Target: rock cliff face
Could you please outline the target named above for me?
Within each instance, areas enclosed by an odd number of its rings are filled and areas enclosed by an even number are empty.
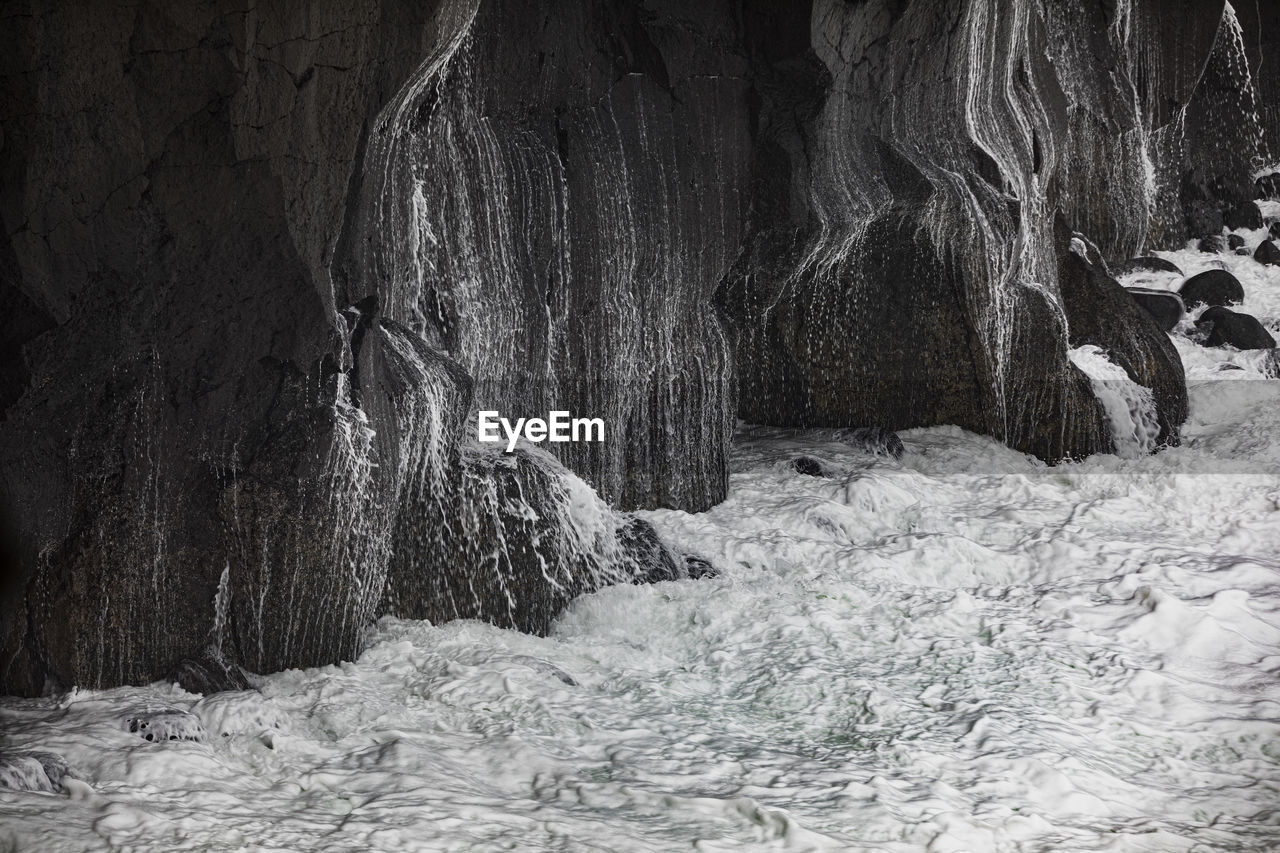
[[[1266,14],[1236,20],[1220,0],[1102,4],[1024,0],[811,2],[623,0],[502,4],[484,0],[159,4],[86,4],[27,0],[0,11],[0,481],[8,574],[0,622],[0,691],[147,681],[208,647],[251,670],[322,664],[358,654],[364,627],[379,613],[474,616],[541,630],[570,593],[645,575],[626,519],[599,505],[600,524],[577,529],[558,508],[583,481],[613,507],[705,508],[723,498],[734,417],[774,423],[901,427],[956,422],[1053,461],[1109,448],[1105,420],[1084,376],[1068,363],[1053,223],[1057,211],[1114,257],[1188,234],[1189,213],[1234,205],[1277,100],[1267,87],[1248,138],[1216,145],[1210,164],[1191,162],[1206,129],[1243,106],[1215,95],[1238,82],[1240,50],[1275,35]],[[557,407],[608,421],[606,443],[554,445],[559,461],[495,462],[467,445],[476,407],[535,415]],[[499,496],[519,493],[544,520],[534,525]],[[1152,158],[1164,156],[1171,174],[1150,185]],[[495,541],[506,550],[491,563],[473,560]]]

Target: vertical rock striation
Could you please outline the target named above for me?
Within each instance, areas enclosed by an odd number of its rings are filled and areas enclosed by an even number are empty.
[[[988,0],[495,2],[480,0],[162,4],[135,1],[112,6],[20,0],[0,15],[0,499],[14,534],[1,544],[13,571],[0,612],[0,691],[143,682],[206,650],[255,670],[326,663],[359,654],[363,629],[381,611],[438,619],[468,616],[543,631],[570,596],[603,583],[679,575],[656,536],[609,507],[706,508],[723,497],[734,417],[778,424],[891,427],[955,423],[1053,461],[1111,448],[1106,419],[1088,381],[1066,358],[1069,338],[1125,349],[1135,378],[1157,389],[1167,441],[1174,442],[1185,398],[1158,332],[1091,324],[1091,304],[1119,305],[1101,257],[1082,265],[1065,254],[1056,214],[1114,258],[1219,227],[1264,153],[1278,91],[1258,50],[1274,27],[1262,9],[1236,11],[1221,0]],[[561,409],[607,420],[607,441],[501,457],[469,443],[477,408],[525,416]]]

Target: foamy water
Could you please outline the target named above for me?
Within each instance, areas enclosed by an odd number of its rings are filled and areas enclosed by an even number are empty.
[[[0,850],[540,850],[1227,851],[1280,849],[1280,386],[1253,355],[1205,349],[1174,333],[1190,374],[1191,416],[1180,448],[1132,460],[1109,455],[1054,469],[956,427],[909,431],[902,461],[873,458],[817,434],[743,427],[735,444],[729,499],[707,513],[645,513],[671,542],[716,564],[719,578],[604,590],[576,601],[547,639],[473,623],[380,622],[368,652],[351,664],[263,677],[260,691],[199,698],[169,686],[75,693],[56,700],[5,700],[0,708],[5,748],[59,753],[77,776],[59,793],[0,792]],[[1190,273],[1214,259],[1245,272],[1246,310],[1280,317],[1280,270],[1249,269],[1229,256],[1168,255]],[[129,730],[129,719],[168,708],[191,713],[166,730],[204,739],[148,742]],[[824,460],[832,478],[804,477],[787,464],[799,452]]]

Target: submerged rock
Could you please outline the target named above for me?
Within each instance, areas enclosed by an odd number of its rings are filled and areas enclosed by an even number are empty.
[[[1195,325],[1200,332],[1206,335],[1203,345],[1211,347],[1231,346],[1241,350],[1262,349],[1274,349],[1276,345],[1275,339],[1257,319],[1250,315],[1215,306],[1208,309],[1198,318]]]
[[[1185,307],[1180,295],[1167,291],[1144,288],[1128,287],[1126,292],[1167,332],[1175,328],[1185,315]]]
[[[1280,240],[1280,221],[1276,221],[1271,223],[1268,229],[1269,238],[1275,240]]]
[[[237,664],[227,659],[221,652],[214,649],[208,649],[202,654],[182,659],[165,677],[165,680],[176,683],[189,693],[209,695],[226,691],[251,690],[253,686],[249,678],[249,673]]]
[[[0,753],[0,788],[17,791],[55,793],[63,791],[63,778],[77,778],[63,757],[52,752],[36,751]]]
[[[711,562],[701,557],[691,554],[684,555],[685,570],[687,575],[690,579],[710,578],[719,576],[719,572]]]
[[[800,456],[791,461],[790,466],[793,470],[802,475],[814,477],[823,477],[828,476],[824,465],[818,460],[813,457],[807,456]]]
[[[1239,249],[1245,245],[1245,240],[1241,235],[1233,233],[1227,236],[1228,247],[1232,249]]]
[[[1215,269],[1206,271],[1190,277],[1183,283],[1178,292],[1186,308],[1193,308],[1199,305],[1222,306],[1242,302],[1244,298],[1243,288],[1238,279],[1228,271]]]
[[[1115,269],[1116,275],[1124,275],[1136,272],[1148,271],[1155,272],[1169,272],[1181,275],[1183,270],[1171,261],[1154,256],[1141,256],[1119,263]]]
[[[184,741],[203,742],[207,739],[206,732],[200,719],[191,713],[175,708],[164,708],[160,709],[146,709],[135,712],[128,717],[125,724],[127,730],[150,742]]]
[[[619,526],[617,535],[625,560],[631,569],[631,578],[634,583],[655,583],[683,578],[682,564],[677,562],[676,556],[664,543],[654,527],[648,522],[636,516],[630,516]]]
[[[1280,265],[1280,247],[1273,240],[1264,240],[1259,245],[1255,251],[1253,256],[1255,260],[1264,265]]]
[[[896,432],[878,427],[858,427],[838,430],[833,436],[836,440],[875,455],[888,456],[900,460],[905,451],[904,445]]]
[[[1205,236],[1198,242],[1197,247],[1198,251],[1205,253],[1222,253],[1226,248],[1224,239],[1218,235]]]
[[[1063,307],[1068,320],[1069,342],[1072,347],[1095,345],[1107,352],[1111,361],[1125,371],[1133,381],[1153,391],[1160,430],[1156,440],[1158,445],[1175,445],[1179,442],[1178,429],[1187,418],[1188,402],[1184,371],[1180,357],[1161,324],[1099,264],[1070,249],[1073,239],[1078,239],[1060,218],[1056,225],[1059,253],[1058,275]]]

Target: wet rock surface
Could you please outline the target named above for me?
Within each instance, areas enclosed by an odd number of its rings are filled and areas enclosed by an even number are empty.
[[[1068,362],[1052,216],[1056,209],[1115,258],[1253,220],[1252,128],[1225,120],[1243,107],[1234,44],[1219,38],[1221,2],[1134,3],[1125,40],[1094,6],[1080,2],[1016,4],[691,2],[525,3],[383,0],[322,4],[85,7],[31,0],[0,26],[0,219],[0,507],[16,544],[0,618],[0,691],[27,693],[150,681],[167,673],[207,690],[238,688],[238,672],[322,665],[359,655],[366,626],[381,612],[482,618],[536,632],[575,594],[596,584],[688,570],[628,564],[615,528],[583,529],[563,513],[521,518],[511,507],[561,507],[569,476],[616,508],[705,509],[725,497],[733,420],[826,427],[960,425],[1055,462],[1110,448],[1102,411],[1085,377]],[[611,442],[555,446],[555,462],[463,458],[467,415],[480,404],[532,415],[558,405],[609,419]],[[1097,328],[1100,338],[1130,341],[1132,372],[1157,384],[1170,436],[1179,410],[1146,317],[1129,303],[1116,314],[1135,329]],[[1140,141],[1164,133],[1185,110],[1187,137],[1166,182],[1174,196],[1148,199]],[[983,63],[948,48],[963,33],[987,33]],[[1008,80],[1018,81],[1004,101],[972,99]],[[227,667],[200,658],[215,640]],[[1088,324],[1068,310],[1072,335]]]
[[[1180,287],[1178,293],[1185,305],[1189,308],[1201,305],[1220,306],[1241,303],[1244,299],[1244,288],[1235,276],[1224,270],[1208,270],[1188,278]]]
[[[1242,350],[1261,349],[1274,349],[1276,345],[1275,339],[1259,321],[1251,315],[1215,306],[1202,313],[1196,321],[1196,328],[1205,336],[1203,344],[1210,347],[1231,346]]]
[[[1133,287],[1129,287],[1125,289],[1138,305],[1152,317],[1165,332],[1173,330],[1181,321],[1186,314],[1184,303],[1178,294],[1167,291]]]

